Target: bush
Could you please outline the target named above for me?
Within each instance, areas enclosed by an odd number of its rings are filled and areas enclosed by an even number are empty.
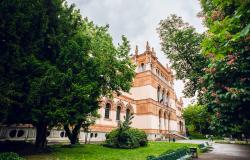
[[[142,131],[138,129],[132,128],[130,128],[124,131],[120,132],[119,133],[119,129],[116,129],[112,131],[108,134],[106,136],[106,140],[104,146],[106,146],[116,148],[135,148],[143,146],[147,146],[148,142],[147,137],[144,131]]]
[[[143,146],[146,146],[148,143],[147,136],[145,132],[138,129],[128,127],[131,124],[132,116],[128,116],[130,117],[126,117],[124,122],[122,123],[120,123],[119,128],[116,129],[112,131],[108,134],[106,136],[106,140],[104,146],[116,148],[126,148],[128,149],[135,148]]]
[[[189,138],[194,139],[208,139],[205,137],[206,136],[202,134],[197,132],[190,132],[189,135],[190,133]]]
[[[3,152],[5,153],[0,153],[0,160],[23,160],[25,159],[21,157],[17,154],[12,152]]]

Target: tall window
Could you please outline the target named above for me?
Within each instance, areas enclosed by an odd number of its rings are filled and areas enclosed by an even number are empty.
[[[110,113],[111,105],[108,103],[107,102],[105,109],[105,113],[104,117],[107,119],[109,119],[110,115]]]
[[[165,88],[162,92],[162,96],[161,103],[163,103],[164,105],[165,101]]]
[[[167,117],[167,113],[165,112],[164,112],[164,129],[167,130],[167,124],[166,126],[167,122],[166,124]]]
[[[127,109],[126,112],[126,116],[127,118],[130,114],[130,109]]]
[[[160,86],[158,86],[157,91],[157,99],[159,103],[160,100]]]
[[[120,116],[121,108],[119,105],[117,108],[116,116],[116,120],[120,120]]]
[[[161,128],[161,109],[159,112],[159,131]]]
[[[145,71],[145,67],[144,63],[141,63],[141,71]]]
[[[167,92],[166,97],[166,104],[169,105],[169,92]]]

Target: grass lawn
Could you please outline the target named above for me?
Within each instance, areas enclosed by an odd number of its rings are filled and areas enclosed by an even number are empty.
[[[155,155],[157,156],[164,152],[168,150],[174,150],[181,147],[188,146],[198,146],[194,144],[175,143],[161,142],[150,142],[148,146],[135,149],[116,149],[104,147],[103,146],[99,144],[95,144],[81,145],[71,148],[66,148],[65,146],[57,145],[51,146],[54,150],[54,152],[47,154],[34,155],[26,156],[24,157],[28,160],[146,160],[146,157],[150,155]]]

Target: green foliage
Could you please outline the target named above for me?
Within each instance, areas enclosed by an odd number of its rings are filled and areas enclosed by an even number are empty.
[[[63,49],[61,60],[61,67],[68,67],[70,64],[70,68],[65,68],[70,74],[72,86],[67,95],[65,103],[68,107],[68,111],[69,113],[64,122],[66,132],[76,138],[80,130],[80,126],[88,126],[86,119],[89,114],[93,114],[98,108],[100,96],[111,96],[115,91],[118,95],[120,91],[128,91],[132,85],[132,79],[134,76],[134,67],[129,56],[130,47],[127,39],[123,35],[122,39],[122,43],[117,47],[114,46],[111,36],[109,35],[107,27],[102,27],[94,26],[92,22],[89,22],[85,19],[79,31],[69,42]],[[75,125],[76,128],[70,131],[68,125]]]
[[[60,68],[61,63],[59,60],[62,49],[73,35],[75,35],[82,22],[79,11],[75,10],[73,5],[69,7],[64,0],[47,0],[43,1],[37,0],[26,0],[24,1],[15,0],[11,1],[0,1],[0,33],[1,37],[0,44],[1,53],[0,58],[0,97],[1,112],[4,116],[1,116],[1,121],[8,124],[17,123],[29,123],[34,125],[37,129],[37,133],[36,145],[44,147],[46,143],[46,132],[48,125],[54,125],[64,119],[67,112],[64,102],[65,96],[69,91],[70,77],[69,72],[64,72],[63,68]]]
[[[12,152],[2,152],[4,153],[0,153],[0,160],[23,160],[25,159],[21,157],[17,154]]]
[[[203,99],[202,103],[207,104],[208,110],[211,114],[212,129],[220,133],[231,134],[235,133],[236,134],[243,133],[249,138],[249,133],[250,111],[249,107],[250,101],[250,60],[249,49],[250,43],[249,38],[250,34],[249,30],[250,22],[249,1],[238,1],[230,0],[226,1],[220,0],[201,0],[202,10],[203,8],[202,14],[205,23],[208,28],[205,38],[202,43],[202,51],[204,55],[208,55],[211,60],[211,62],[205,70],[205,74],[201,77],[202,85]]]
[[[192,104],[185,108],[183,112],[183,117],[185,120],[186,126],[188,130],[189,134],[196,132],[200,132],[200,134],[208,134],[210,131],[208,128],[210,124],[209,123],[210,116],[208,112],[207,111],[207,107],[202,105],[196,104]]]
[[[133,115],[130,115],[126,117],[124,122],[120,122],[120,124],[118,128],[112,131],[106,135],[106,140],[104,146],[116,148],[137,148],[141,146],[147,146],[148,143],[147,136],[144,131],[139,130],[139,129],[132,128],[129,126],[131,123],[132,118],[133,120]]]
[[[204,73],[203,69],[208,63],[207,59],[200,53],[201,47],[200,49],[200,44],[204,36],[196,32],[194,28],[187,23],[183,22],[183,20],[175,15],[171,15],[164,20],[161,20],[157,29],[161,40],[162,51],[164,52],[171,63],[171,67],[176,71],[176,76],[177,78],[185,81],[185,88],[184,92],[186,96],[190,97],[194,96],[196,91],[199,90],[199,85],[198,81],[200,76]]]
[[[37,136],[36,143],[44,147],[46,143],[46,134],[48,126],[52,126],[64,124],[74,124],[81,126],[85,116],[97,110],[100,96],[112,95],[113,92],[128,91],[132,84],[131,82],[134,75],[134,66],[129,57],[129,42],[123,35],[122,39],[122,43],[116,48],[113,43],[107,27],[102,27],[96,26],[91,22],[86,19],[82,19],[79,10],[74,9],[74,5],[68,6],[65,0],[25,0],[23,1],[16,0],[12,1],[0,1],[0,48],[1,52],[0,59],[0,110],[1,122],[10,124],[17,123],[29,123],[34,125],[37,129]],[[79,133],[79,126],[75,131]]]
[[[147,160],[175,160],[190,154],[189,148],[185,147],[181,148],[176,149],[178,150],[173,150],[167,151],[162,154],[158,157],[153,156],[149,156],[148,155]]]
[[[187,81],[185,89],[185,95],[193,96],[196,90],[198,91],[198,102],[206,106],[209,113],[210,129],[220,134],[231,134],[240,135],[244,133],[246,137],[249,137],[250,125],[250,111],[249,107],[250,101],[250,57],[249,53],[250,49],[250,43],[249,39],[250,35],[250,1],[220,0],[201,0],[202,12],[198,15],[203,18],[205,24],[208,30],[202,35],[196,33],[194,29],[184,22],[178,17],[174,15],[160,22],[160,26],[158,30],[161,40],[162,49],[170,60],[177,73],[177,78]],[[190,127],[198,128],[193,123]]]
[[[207,139],[204,134],[202,134],[196,131],[189,131],[188,134],[189,134],[189,138],[192,139]]]

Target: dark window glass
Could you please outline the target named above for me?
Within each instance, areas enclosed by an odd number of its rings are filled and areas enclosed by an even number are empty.
[[[126,112],[126,117],[128,117],[130,113],[130,109],[127,109]]]
[[[93,137],[93,133],[91,133],[90,135],[91,139]]]
[[[60,135],[60,137],[64,137],[64,132],[61,132]]]
[[[9,136],[12,138],[14,138],[16,136],[17,130],[12,130],[9,132]]]
[[[160,100],[160,87],[158,87],[157,90],[157,99],[159,103]]]
[[[109,119],[110,114],[110,110],[111,106],[109,103],[107,103],[105,109],[105,113],[104,117],[107,119]]]
[[[121,108],[119,105],[117,108],[116,116],[116,120],[120,120],[120,116]]]
[[[24,130],[19,130],[17,134],[17,137],[22,137],[24,134]]]
[[[99,136],[97,135],[99,134],[95,133],[95,137]]]

